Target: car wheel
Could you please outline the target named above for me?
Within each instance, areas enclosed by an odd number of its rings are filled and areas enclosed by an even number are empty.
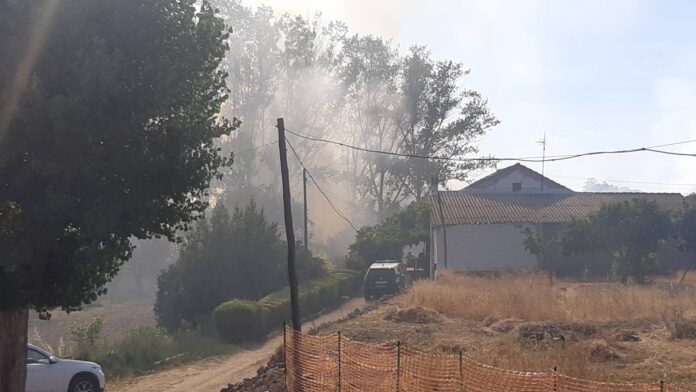
[[[84,376],[78,376],[74,377],[69,386],[68,392],[99,392],[99,387],[97,382],[95,382],[94,377]]]

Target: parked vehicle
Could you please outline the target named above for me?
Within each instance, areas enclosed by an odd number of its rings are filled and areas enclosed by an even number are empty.
[[[101,368],[97,363],[57,358],[50,353],[30,344],[27,349],[27,377],[25,387],[26,392],[103,392],[105,388],[105,376]]]
[[[367,270],[364,281],[364,293],[365,299],[369,299],[373,297],[379,297],[388,294],[396,294],[406,289],[410,284],[410,278],[403,264],[397,261],[384,260],[386,261],[378,261],[372,264]]]

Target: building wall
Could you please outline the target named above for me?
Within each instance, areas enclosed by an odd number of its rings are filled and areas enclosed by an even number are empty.
[[[522,242],[524,238],[521,232],[524,226],[515,224],[492,224],[490,225],[465,225],[447,226],[448,258],[448,269],[458,272],[463,271],[483,271],[533,269],[537,267],[537,258],[525,250]],[[433,253],[433,260],[437,261],[439,270],[444,270],[444,242],[441,227],[433,227],[434,244]]]
[[[540,266],[537,257],[526,251],[522,243],[524,236],[521,232],[527,226],[547,238],[557,235],[563,225],[555,223],[551,224],[512,224],[466,225],[447,226],[448,254],[448,269],[456,272],[534,269]],[[549,265],[560,277],[589,278],[605,278],[611,273],[612,259],[601,252],[567,256],[560,254],[554,256]],[[689,264],[690,254],[680,251],[676,240],[669,240],[658,256],[663,266],[672,271],[680,269]],[[432,227],[432,233],[434,246],[431,255],[432,260],[437,262],[439,271],[444,270],[444,243],[441,227]]]
[[[498,179],[495,183],[487,184],[486,186],[468,187],[464,188],[463,191],[474,193],[490,193],[494,194],[505,193],[513,193],[512,188],[512,183],[521,183],[521,191],[518,193],[533,194],[542,193],[547,194],[564,193],[562,194],[570,193],[568,189],[558,187],[549,181],[544,182],[544,191],[541,190],[541,179],[537,176],[531,177],[526,170],[517,169]]]

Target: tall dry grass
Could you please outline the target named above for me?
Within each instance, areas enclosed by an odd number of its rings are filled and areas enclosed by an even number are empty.
[[[525,320],[586,321],[616,321],[659,320],[669,314],[677,313],[688,316],[696,316],[696,289],[691,286],[675,286],[667,283],[645,286],[636,285],[630,286],[617,283],[574,283],[558,281],[551,287],[547,276],[540,274],[510,275],[493,278],[477,277],[445,273],[436,281],[419,281],[406,293],[398,298],[402,304],[428,307],[447,315],[480,321],[492,315],[501,318],[517,318]]]

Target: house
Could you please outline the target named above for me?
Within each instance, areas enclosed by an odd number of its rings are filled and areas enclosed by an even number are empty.
[[[431,272],[435,263],[440,270],[445,269],[456,271],[486,271],[532,269],[538,267],[538,258],[524,249],[522,229],[530,228],[546,236],[554,236],[563,224],[598,211],[604,204],[640,198],[656,201],[662,209],[675,211],[684,207],[684,197],[677,193],[598,193],[576,192],[520,164],[516,164],[495,172],[458,191],[435,191],[431,197],[432,208],[431,221]],[[588,269],[601,262],[596,255],[582,256],[562,256],[572,258],[587,257]],[[664,251],[673,257],[681,257],[674,246]]]

